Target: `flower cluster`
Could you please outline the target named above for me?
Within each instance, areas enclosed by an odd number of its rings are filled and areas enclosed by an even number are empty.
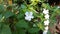
[[[49,10],[44,9],[43,12],[45,15],[46,16],[44,16],[46,20],[44,22],[45,27],[46,26],[44,31],[43,34],[47,34],[48,30],[49,20]]]
[[[32,12],[27,12],[25,13],[26,17],[25,15],[25,20],[32,21],[30,20],[34,18],[34,17]]]
[[[45,15],[46,16],[44,16],[46,20],[44,22],[45,25],[49,25],[49,10],[44,9],[43,12]]]

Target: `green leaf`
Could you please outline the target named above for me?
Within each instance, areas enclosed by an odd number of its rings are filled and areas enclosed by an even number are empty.
[[[0,21],[0,31],[1,33],[1,29],[2,25],[1,27],[2,23]]]
[[[1,13],[0,16],[0,21],[2,17],[3,17]]]
[[[47,34],[51,34],[52,33],[48,30]]]
[[[40,28],[38,29],[44,30],[44,24],[40,22],[41,23],[39,23],[36,25]]]
[[[4,11],[4,7],[1,3],[0,6],[0,12]]]
[[[21,7],[22,9],[26,9],[27,8],[26,5],[22,4]]]
[[[18,34],[25,34],[25,31],[23,29],[19,29]]]
[[[35,33],[39,31],[39,29],[37,28],[32,28],[28,30],[30,33]]]
[[[47,3],[48,4],[43,3],[42,6],[43,7],[48,9],[51,10],[51,8],[49,4]]]
[[[16,27],[23,28],[28,28],[29,27],[27,22],[23,20],[20,20],[17,24],[16,22]]]
[[[10,31],[9,25],[4,25],[3,23],[2,29],[0,33],[1,34],[11,34],[11,29]]]
[[[20,13],[17,15],[18,20],[19,19],[23,19],[24,18],[24,14]]]
[[[15,14],[10,11],[6,11],[8,12],[4,13],[5,18],[8,18],[14,15]]]
[[[2,22],[4,18],[4,17],[1,13],[0,15],[0,22]]]

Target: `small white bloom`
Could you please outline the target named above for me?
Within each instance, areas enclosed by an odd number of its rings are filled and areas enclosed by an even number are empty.
[[[45,16],[45,19],[49,19],[49,15],[47,13]]]
[[[47,21],[44,21],[44,25],[49,25],[49,20],[45,20]]]
[[[48,26],[46,26],[44,31],[43,34],[47,34],[48,30]]]
[[[26,17],[25,15],[25,20],[32,21],[30,20],[34,18],[34,17],[32,12],[27,12],[25,13]]]
[[[43,34],[47,34],[48,31],[46,30],[44,30]]]
[[[48,30],[48,26],[47,27],[46,25],[45,30]]]
[[[48,14],[49,12],[49,10],[44,9],[43,12],[44,14]]]

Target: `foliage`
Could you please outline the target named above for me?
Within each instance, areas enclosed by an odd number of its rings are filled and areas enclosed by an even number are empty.
[[[45,1],[44,0],[14,0],[12,1],[12,5],[9,4],[9,3],[6,4],[6,3],[4,3],[5,1],[2,0],[0,4],[0,34],[39,34],[39,31],[42,30],[43,32],[45,26],[44,25],[43,21],[46,19],[44,19],[43,8],[46,8],[46,9],[50,10],[50,24],[51,24],[57,21],[56,20],[55,17],[56,15],[60,15],[59,13],[60,13],[60,10],[58,8],[56,8],[56,6],[52,7],[48,3],[44,3]],[[31,21],[27,21],[27,20],[25,20],[25,14],[26,12],[33,12],[33,15],[34,15],[34,19],[32,19]],[[8,2],[8,1],[7,1]]]

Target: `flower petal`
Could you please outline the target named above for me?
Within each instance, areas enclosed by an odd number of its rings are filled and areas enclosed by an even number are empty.
[[[26,12],[25,15],[28,16],[29,12]]]

